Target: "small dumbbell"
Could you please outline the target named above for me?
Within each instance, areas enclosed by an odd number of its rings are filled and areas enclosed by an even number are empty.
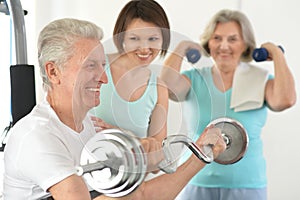
[[[193,64],[197,62],[198,62],[198,61],[201,57],[201,56],[200,52],[196,49],[190,49],[186,52],[186,56],[188,61],[189,62]]]
[[[266,61],[269,56],[269,54],[266,48],[257,48],[255,49],[254,50],[252,56],[255,61],[258,62]],[[283,53],[284,51],[284,50],[280,45],[278,46],[282,51]]]

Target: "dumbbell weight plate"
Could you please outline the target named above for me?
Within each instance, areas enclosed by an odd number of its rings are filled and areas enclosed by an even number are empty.
[[[91,187],[99,192],[111,197],[117,197],[124,196],[130,193],[138,187],[144,179],[147,166],[145,155],[142,147],[138,140],[127,133],[124,133],[116,129],[107,129],[97,134],[87,142],[81,156],[80,164],[84,165],[98,161],[102,161],[102,162],[111,165],[106,168],[101,170],[95,170],[89,173],[85,173],[83,176],[87,182]],[[118,165],[114,165],[114,159],[119,161],[122,160],[122,164]]]
[[[113,157],[122,159],[124,157],[122,147],[121,145],[113,141],[108,141],[103,135],[97,134],[90,140],[88,142],[82,152],[80,164],[83,165],[96,162],[97,161],[101,161],[104,163]],[[125,172],[129,169],[125,169],[129,166],[124,158],[124,165],[119,166],[119,169],[112,169],[116,166],[109,166],[101,170],[95,170],[92,172],[84,174],[83,177],[91,187],[99,192],[104,193],[108,192],[111,188],[120,190],[123,188],[119,188],[120,183],[123,183],[123,180],[127,178]],[[127,186],[125,185],[122,187],[124,188]]]
[[[147,160],[146,155],[142,146],[139,139],[135,138],[137,137],[129,133],[120,134],[116,133],[112,133],[116,135],[120,138],[120,141],[124,141],[124,145],[128,146],[127,147],[127,151],[125,153],[132,158],[131,163],[136,163],[132,167],[128,172],[132,174],[136,174],[136,179],[134,179],[134,183],[137,182],[140,184],[143,180],[146,173],[147,167]]]
[[[145,177],[147,166],[146,154],[145,154],[142,146],[138,139],[134,136],[129,133],[117,132],[109,132],[108,131],[107,136],[111,140],[117,140],[117,141],[122,143],[125,148],[126,146],[126,151],[124,152],[128,162],[129,168],[128,166],[128,171],[124,172],[127,174],[129,182],[123,190],[118,192],[118,196],[123,196],[128,194],[135,190],[143,181]],[[110,196],[114,195],[115,198],[115,194],[110,195]],[[111,192],[114,193],[116,192]]]
[[[221,129],[222,134],[225,142],[226,142],[227,146],[225,151],[218,156],[214,161],[220,164],[232,164],[238,162],[244,155],[247,149],[249,140],[248,137],[247,133],[242,124],[235,120],[229,118],[223,117],[225,118],[219,118],[215,120],[212,121],[208,126],[212,124],[216,127]]]

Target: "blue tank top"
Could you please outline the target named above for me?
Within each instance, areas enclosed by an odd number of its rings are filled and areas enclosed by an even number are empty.
[[[188,70],[183,72],[191,81],[191,89],[184,104],[183,112],[188,128],[189,136],[195,139],[202,133],[205,127],[214,119],[222,117],[228,117],[239,121],[244,127],[248,133],[249,141],[248,148],[243,158],[235,164],[228,165],[224,165],[214,162],[209,164],[196,175],[193,178],[190,182],[191,184],[202,187],[240,188],[260,188],[265,187],[267,183],[266,172],[266,164],[263,155],[263,145],[261,137],[262,128],[264,127],[267,117],[267,108],[266,103],[259,109],[237,112],[230,108],[231,92],[231,88],[225,92],[222,92],[215,87],[212,76],[212,67],[207,67],[205,68]]]
[[[130,102],[125,100],[119,96],[115,87],[113,81],[110,69],[110,66],[106,66],[106,71],[108,79],[108,83],[101,86],[100,104],[96,107],[89,111],[94,115],[102,119],[106,122],[110,124],[132,132],[138,137],[144,138],[148,136],[148,127],[150,122],[150,118],[153,110],[157,102],[157,78],[152,72],[146,89],[144,93],[138,100]]]

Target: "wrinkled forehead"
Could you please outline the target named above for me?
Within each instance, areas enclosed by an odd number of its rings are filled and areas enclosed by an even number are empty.
[[[103,45],[101,43],[97,43],[99,44],[91,48],[85,49],[85,50],[80,52],[81,56],[80,54],[81,59],[80,59],[82,64],[87,63],[85,62],[91,61],[99,63],[103,63],[105,60],[105,55]]]

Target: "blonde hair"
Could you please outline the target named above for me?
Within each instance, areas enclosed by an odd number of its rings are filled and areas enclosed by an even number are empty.
[[[208,45],[208,43],[211,37],[215,30],[217,24],[220,23],[224,23],[234,21],[238,23],[241,28],[242,34],[242,36],[245,42],[247,47],[245,51],[242,55],[241,57],[241,61],[248,62],[249,62],[253,59],[252,57],[252,53],[256,46],[255,38],[252,26],[249,20],[246,16],[246,15],[239,11],[233,10],[224,9],[222,10],[221,10],[215,14],[207,25],[202,35],[201,34],[200,42],[203,47],[206,51],[207,52],[203,52],[207,55],[205,56],[210,56],[210,51]]]

